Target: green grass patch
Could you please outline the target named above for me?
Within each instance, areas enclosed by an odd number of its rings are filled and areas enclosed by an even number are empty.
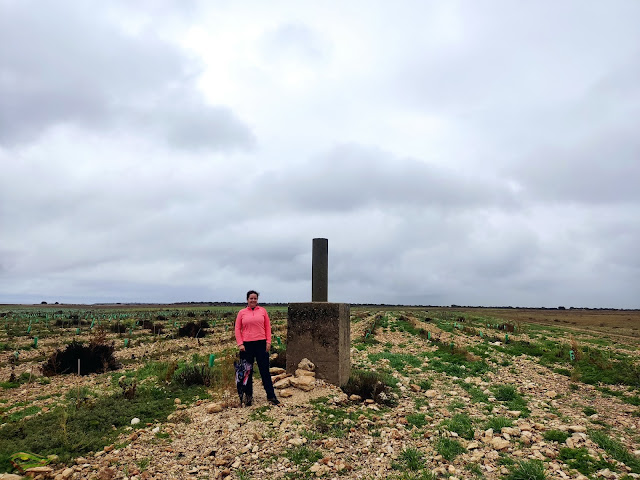
[[[427,414],[417,413],[415,414],[411,414],[406,416],[407,421],[409,425],[412,425],[418,427],[416,428],[421,428],[425,426],[427,424],[426,415]]]
[[[597,458],[597,459],[591,456],[586,448],[582,447],[583,448],[561,448],[559,452],[559,458],[570,467],[585,475],[590,475],[600,470],[607,468],[613,471],[615,470],[615,466],[613,463],[607,462],[601,457]]]
[[[392,462],[391,466],[395,470],[403,470],[416,471],[424,469],[426,465],[423,454],[417,449],[412,447],[408,447],[403,449],[398,457],[397,461]]]
[[[468,360],[464,354],[460,353],[452,352],[449,346],[441,346],[434,352],[429,354],[430,360],[427,369],[453,376],[463,378],[467,376],[479,376],[490,370],[489,365],[483,360],[476,361]]]
[[[467,451],[465,447],[458,441],[451,438],[445,437],[440,437],[436,442],[435,447],[437,452],[444,458],[449,461],[452,461],[456,457],[461,454]]]
[[[510,418],[502,416],[491,417],[485,424],[485,429],[492,429],[496,432],[500,432],[502,428],[507,427],[511,427],[513,424],[513,420]]]
[[[467,463],[464,468],[475,476],[476,478],[481,479],[485,478],[483,473],[479,465],[475,463]]]
[[[448,404],[446,409],[452,412],[459,409],[464,409],[466,406],[466,404],[460,400],[454,400]]]
[[[543,462],[539,460],[532,460],[528,461],[522,461],[512,466],[509,473],[503,478],[506,480],[544,480],[546,476]]]
[[[584,409],[583,407],[583,412],[586,416],[590,416],[596,414],[597,414],[597,410],[591,407],[585,407]]]
[[[423,364],[422,359],[414,355],[388,352],[382,352],[374,354],[369,354],[369,360],[375,364],[377,363],[382,359],[388,359],[391,367],[401,373],[405,373],[406,366],[419,367]]]
[[[286,451],[284,455],[293,463],[304,468],[305,470],[309,468],[312,464],[319,460],[323,457],[322,453],[318,450],[310,448],[304,445],[292,448]]]
[[[449,419],[442,422],[442,426],[446,427],[449,431],[457,433],[461,437],[467,439],[472,439],[474,435],[474,431],[471,419],[468,414],[464,413],[455,414],[455,415]]]
[[[83,402],[72,402],[68,405],[56,407],[48,412],[14,422],[9,422],[0,429],[0,471],[10,471],[9,455],[16,452],[26,451],[45,456],[52,454],[58,455],[62,462],[68,461],[72,458],[84,455],[91,451],[98,451],[115,440],[124,427],[129,426],[132,418],[137,417],[141,419],[141,425],[150,422],[166,421],[167,416],[175,410],[174,398],[180,398],[183,403],[189,403],[197,396],[207,396],[202,388],[194,387],[187,389],[168,389],[155,387],[139,388],[134,398],[130,400],[125,399],[120,395],[116,395],[93,398]]]
[[[510,384],[501,384],[491,387],[491,388],[497,401],[505,402],[506,407],[512,410],[521,412],[521,416],[526,418],[530,415],[530,411],[527,406],[527,401],[518,392],[515,386]]]
[[[588,433],[590,438],[600,447],[604,449],[610,456],[626,465],[631,469],[633,473],[640,473],[640,460],[635,456],[622,444],[618,441],[610,437],[604,432],[600,430],[593,430]]]
[[[366,418],[370,418],[375,414],[383,413],[388,409],[381,407],[379,412],[366,408],[349,409],[342,407],[329,405],[327,397],[319,397],[310,401],[311,405],[318,411],[315,422],[315,430],[324,437],[328,437],[341,438],[346,436],[352,426],[356,425],[359,422],[358,417],[363,414]],[[345,419],[350,421],[345,424]]]
[[[554,430],[548,430],[543,433],[543,438],[548,441],[554,441],[560,444],[565,443],[570,436],[569,432],[558,430],[552,429]]]

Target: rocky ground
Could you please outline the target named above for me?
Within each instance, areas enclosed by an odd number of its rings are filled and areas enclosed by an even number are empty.
[[[594,441],[593,431],[602,431],[639,462],[640,419],[637,406],[559,373],[527,356],[512,356],[493,349],[485,360],[491,369],[480,374],[456,375],[432,369],[434,358],[424,353],[437,350],[432,340],[394,327],[401,313],[387,314],[385,327],[379,327],[371,335],[375,342],[360,342],[373,325],[377,316],[364,314],[353,318],[351,355],[353,367],[390,374],[395,379],[396,405],[388,406],[348,396],[339,389],[314,378],[307,369],[291,379],[274,369],[281,405],[269,406],[258,379],[254,384],[255,396],[252,407],[239,408],[235,395],[227,393],[223,397],[187,405],[179,404],[167,422],[133,427],[106,449],[76,460],[72,465],[44,467],[31,475],[41,478],[147,479],[152,478],[199,479],[212,478],[341,478],[346,479],[447,477],[451,480],[466,478],[498,479],[506,477],[520,461],[541,460],[547,478],[587,479],[567,457],[566,450],[586,452],[583,464],[595,465],[588,474],[590,478],[640,478],[636,465],[624,463]],[[410,324],[429,332],[443,344],[463,348],[485,341],[476,336],[443,331],[434,324],[410,317]],[[37,401],[47,391],[62,392],[71,387],[66,379],[54,378],[50,385],[29,384],[8,393],[10,402]],[[525,408],[518,410],[496,397],[495,385],[512,385],[524,400]],[[96,374],[85,380],[93,388],[108,387],[109,380]],[[416,360],[399,368],[393,367],[393,355],[405,355]],[[461,419],[470,419],[470,434],[460,434],[453,425]],[[459,443],[463,449],[453,456],[443,447],[448,440]],[[37,404],[47,409],[56,397],[48,397]],[[174,344],[163,346],[177,355],[183,346]],[[490,421],[498,419],[508,426],[490,428]],[[531,339],[527,334],[514,332],[511,338]],[[552,439],[548,432],[561,432],[560,438]],[[629,395],[627,387],[612,387]],[[372,361],[377,353],[388,357]],[[143,346],[149,356],[152,345]]]

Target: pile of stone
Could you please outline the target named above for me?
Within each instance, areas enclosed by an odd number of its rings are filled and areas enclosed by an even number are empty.
[[[299,363],[294,375],[287,374],[284,369],[276,367],[271,368],[270,371],[275,389],[279,390],[279,396],[285,398],[293,396],[290,386],[307,392],[312,390],[315,386],[316,382],[315,377],[315,365],[305,357]]]

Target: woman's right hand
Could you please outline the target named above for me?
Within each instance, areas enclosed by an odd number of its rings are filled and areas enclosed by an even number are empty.
[[[245,346],[242,344],[243,345],[239,345],[239,350],[240,352],[244,352],[245,350]]]

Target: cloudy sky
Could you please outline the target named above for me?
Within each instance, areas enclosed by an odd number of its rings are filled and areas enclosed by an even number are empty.
[[[310,301],[312,238],[329,238],[330,302],[640,308],[640,4],[637,0],[459,1],[246,2],[181,0],[50,1],[0,0],[0,303],[243,301],[246,290],[256,288],[264,302]]]

